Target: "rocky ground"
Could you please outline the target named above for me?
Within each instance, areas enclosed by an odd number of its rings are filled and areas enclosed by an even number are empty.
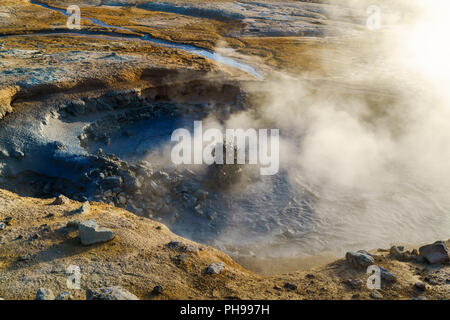
[[[100,296],[117,297],[117,291],[102,293],[101,288],[118,286],[141,299],[415,299],[449,299],[450,265],[441,251],[442,245],[420,252],[436,263],[430,264],[420,253],[396,247],[368,252],[348,253],[346,259],[340,259],[324,266],[277,276],[262,276],[246,270],[220,251],[176,236],[164,225],[146,218],[139,217],[122,209],[94,202],[84,204],[63,197],[47,199],[21,197],[8,191],[0,191],[1,218],[0,229],[0,296],[5,299],[34,299],[40,287],[39,298],[51,298],[64,292],[63,297],[75,299],[86,299],[86,294],[91,298]],[[366,289],[367,278],[366,269],[372,263],[385,269],[382,273],[382,288],[376,292]],[[71,265],[79,266],[81,274],[81,290],[67,288],[67,268]]]
[[[361,44],[378,40],[376,35],[362,37],[365,20],[364,4],[357,8],[321,1],[164,1],[70,1],[81,6],[82,17],[103,21],[103,25],[82,19],[82,30],[67,30],[65,16],[37,4],[66,9],[65,1],[2,0],[0,15],[0,153],[1,187],[15,192],[0,190],[0,295],[5,299],[75,299],[100,298],[182,299],[449,299],[450,272],[444,244],[437,244],[429,250],[445,253],[432,265],[425,258],[430,252],[406,252],[400,248],[349,253],[345,259],[315,258],[303,262],[275,261],[274,266],[294,264],[284,269],[262,270],[271,275],[261,275],[246,269],[218,250],[178,237],[156,219],[170,221],[178,219],[176,208],[184,208],[209,223],[215,220],[214,213],[201,206],[211,200],[202,188],[203,181],[188,171],[160,170],[145,162],[132,163],[103,152],[100,148],[108,148],[110,136],[116,131],[132,137],[125,127],[136,122],[166,115],[209,114],[214,111],[219,119],[248,106],[246,86],[258,87],[262,77],[268,79],[281,72],[294,74],[300,72],[309,78],[327,80],[332,86],[347,81],[341,71],[378,54],[369,48],[361,50]],[[384,268],[382,288],[376,294],[366,288],[366,267],[374,263]],[[81,274],[81,289],[69,289],[67,269],[70,265],[79,266]],[[74,134],[64,136],[79,120],[92,114],[103,114]],[[74,146],[88,152],[85,161],[63,154]],[[252,258],[240,261],[253,270],[258,270],[263,263]],[[300,264],[309,266],[306,270],[285,274]],[[60,120],[68,126],[51,131],[52,126]],[[60,198],[54,199],[61,192],[72,199]],[[55,136],[65,144],[52,143]],[[150,42],[150,38],[166,42]],[[249,93],[260,97],[260,92]]]

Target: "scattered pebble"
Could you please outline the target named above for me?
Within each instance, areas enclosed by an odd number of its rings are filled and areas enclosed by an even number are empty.
[[[163,293],[163,287],[159,285],[158,285],[154,287],[152,292],[154,295],[158,295]]]
[[[376,299],[383,299],[383,295],[377,290],[373,290],[370,295],[371,298]]]
[[[55,300],[72,300],[72,297],[69,292],[65,291],[62,292],[56,296]]]
[[[297,290],[297,285],[290,283],[289,284],[288,282],[284,284],[284,288],[288,290]]]
[[[55,298],[54,294],[53,294],[52,290],[45,288],[39,288],[36,293],[35,301],[36,300],[54,300]]]

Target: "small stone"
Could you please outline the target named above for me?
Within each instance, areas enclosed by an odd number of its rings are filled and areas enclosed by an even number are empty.
[[[352,267],[359,269],[365,269],[369,266],[373,264],[374,264],[374,259],[370,254],[363,252],[357,251],[359,252],[351,252],[351,251],[346,253],[346,259],[348,264]]]
[[[312,274],[307,274],[306,277],[308,279],[313,279],[316,277]]]
[[[65,291],[62,292],[56,296],[55,300],[72,300],[72,297],[69,292]]]
[[[2,222],[8,226],[11,226],[12,224],[12,219],[13,221],[12,217],[7,217],[3,219]]]
[[[2,230],[6,229],[7,225],[5,223],[1,222],[0,223],[0,230]]]
[[[92,290],[90,289],[87,290],[86,293],[87,300],[140,300],[135,295],[122,288],[118,286],[112,287],[106,287]]]
[[[426,290],[426,286],[425,283],[421,282],[417,282],[414,284],[414,288],[420,291],[424,291]]]
[[[205,269],[206,274],[217,274],[221,273],[224,269],[225,267],[224,263],[220,262],[216,263],[212,263]]]
[[[351,296],[353,297],[350,298],[354,299],[358,299],[360,296],[360,294],[358,293],[355,294]]]
[[[22,262],[31,260],[31,256],[28,254],[23,255],[18,257],[18,261],[22,261]]]
[[[359,279],[350,279],[345,282],[353,289],[361,289],[363,285],[363,281]]]
[[[53,294],[52,290],[45,288],[39,288],[37,291],[36,295],[35,300],[54,300],[55,298],[54,294]]]
[[[374,299],[383,299],[383,295],[377,290],[375,290],[371,292],[370,297]]]
[[[419,296],[419,297],[412,298],[412,300],[421,300],[422,301],[427,300],[427,298],[423,296]]]
[[[79,224],[79,235],[82,245],[91,245],[96,243],[100,243],[109,241],[115,237],[115,234],[110,230],[106,228],[98,226],[96,220],[92,219]]]
[[[163,287],[159,285],[158,285],[154,287],[152,292],[154,295],[158,295],[163,293]]]
[[[297,290],[297,286],[295,284],[289,283],[288,282],[284,284],[284,288],[288,290]]]
[[[444,263],[450,261],[450,254],[449,250],[446,245],[443,241],[437,241],[435,243],[423,246],[419,248],[420,255],[424,257],[429,263],[433,264]]]
[[[70,199],[65,196],[61,194],[62,195],[57,196],[52,204],[55,205],[61,205],[70,203]]]

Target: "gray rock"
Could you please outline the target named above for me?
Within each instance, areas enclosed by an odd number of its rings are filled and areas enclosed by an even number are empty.
[[[432,264],[443,263],[450,261],[450,254],[449,250],[446,245],[443,241],[437,241],[435,243],[423,246],[419,248],[420,255],[424,257],[428,262]]]
[[[361,269],[365,269],[369,266],[374,264],[374,258],[369,254],[361,251],[355,252],[350,251],[346,253],[346,260],[349,265],[354,268]]]
[[[221,273],[224,269],[225,267],[224,263],[220,262],[216,263],[212,263],[205,269],[206,274],[217,274]]]
[[[379,267],[381,271],[381,280],[383,280],[389,284],[391,284],[397,282],[397,279],[395,275],[394,275],[386,269]]]
[[[118,188],[120,188],[122,183],[122,178],[119,176],[111,176],[103,179],[100,183],[102,187],[103,190],[113,189]]]
[[[420,291],[424,291],[426,290],[426,286],[425,283],[421,282],[417,282],[414,284],[414,288]]]
[[[138,178],[135,177],[130,175],[126,175],[128,176],[124,176],[123,183],[124,190],[129,193],[131,193],[135,192],[141,188],[142,186],[142,185]]]
[[[92,290],[88,289],[86,293],[87,300],[140,300],[135,295],[122,288],[118,286],[111,287],[106,287]]]
[[[35,301],[36,300],[54,300],[55,298],[54,294],[53,294],[52,290],[45,288],[39,288],[36,293]]]
[[[376,299],[383,299],[383,295],[377,290],[373,290],[370,295],[371,298]]]
[[[7,225],[5,223],[1,222],[0,223],[0,230],[6,229]]]
[[[174,240],[174,241],[169,242],[167,245],[169,248],[184,252],[197,253],[199,252],[198,247],[194,246],[196,245],[187,244],[183,243],[184,242]]]
[[[62,292],[56,296],[55,300],[72,300],[72,297],[69,292],[65,291]]]
[[[110,230],[106,228],[98,226],[96,221],[97,220],[92,220],[94,219],[79,223],[79,235],[82,245],[91,245],[97,243],[107,242],[115,237],[115,234]]]
[[[57,205],[61,205],[70,203],[70,199],[65,196],[61,194],[62,195],[57,196],[56,198],[52,204]]]

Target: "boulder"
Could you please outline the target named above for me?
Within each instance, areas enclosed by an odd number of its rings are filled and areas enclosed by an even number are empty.
[[[449,250],[446,245],[443,241],[437,241],[435,243],[423,246],[419,248],[420,255],[424,257],[429,263],[434,264],[441,263],[445,263],[450,261],[450,255]]]
[[[221,273],[224,269],[225,267],[224,263],[220,262],[216,263],[212,263],[205,269],[206,274],[217,274]]]
[[[90,245],[98,243],[106,242],[114,238],[115,234],[110,230],[106,228],[98,226],[96,220],[92,219],[79,224],[79,235],[82,245]]]
[[[374,264],[374,259],[371,255],[364,251],[353,252],[351,251],[346,253],[346,260],[349,265],[354,268],[361,269],[365,269],[369,266]]]
[[[92,290],[88,289],[86,293],[87,300],[140,300],[135,295],[122,288],[118,286],[111,287],[106,287]]]

